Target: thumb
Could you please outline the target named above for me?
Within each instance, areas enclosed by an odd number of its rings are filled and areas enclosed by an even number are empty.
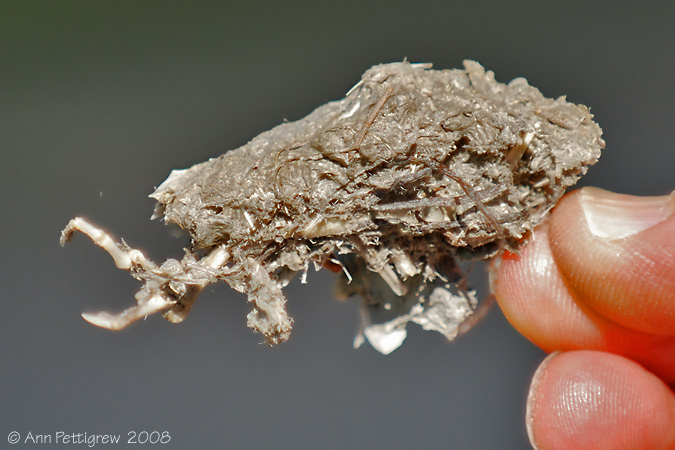
[[[675,387],[675,242],[675,215],[671,214],[675,195],[644,198],[614,194],[598,189],[585,189],[566,195],[545,223],[538,227],[520,255],[506,253],[495,269],[494,291],[503,313],[517,330],[545,351],[591,349],[620,354],[636,361]]]
[[[617,194],[595,188],[584,188],[569,195],[559,204],[549,226],[549,241],[552,255],[573,296],[603,316],[629,329],[659,335],[675,335],[675,192],[669,196],[657,197],[639,197]]]

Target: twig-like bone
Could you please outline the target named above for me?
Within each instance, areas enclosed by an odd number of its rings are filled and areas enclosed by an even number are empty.
[[[168,273],[146,258],[140,250],[130,248],[125,244],[115,242],[111,235],[80,217],[73,218],[61,233],[60,242],[62,246],[71,239],[75,231],[79,231],[90,237],[92,241],[110,254],[118,268],[131,271],[134,277],[147,283],[136,296],[138,305],[127,309],[115,315],[106,312],[90,313],[83,313],[82,318],[97,326],[113,330],[119,330],[148,315],[166,310],[164,317],[172,322],[182,321],[199,294],[214,278],[212,274],[225,265],[230,257],[229,252],[222,246],[216,248],[207,256],[196,263],[186,257],[181,263],[174,261],[179,266],[178,273]]]
[[[145,273],[158,271],[156,265],[147,259],[139,250],[128,248],[124,245],[116,242],[108,233],[80,217],[73,218],[61,233],[60,245],[64,246],[72,237],[75,231],[79,231],[90,237],[92,241],[110,254],[118,268],[129,271],[133,268]],[[94,313],[83,313],[82,317],[89,322],[97,326],[113,330],[119,330],[148,315],[165,310],[176,304],[177,300],[166,293],[161,291],[148,296],[148,292],[141,291],[137,296],[138,305],[127,309],[117,315],[104,312]]]
[[[171,300],[160,294],[158,294],[142,302],[140,300],[137,306],[131,307],[118,314],[111,314],[106,312],[90,313],[83,313],[82,316],[87,322],[100,327],[112,330],[119,330],[124,328],[130,324],[149,315],[162,311],[176,304],[176,300]]]
[[[205,257],[196,264],[188,263],[189,273],[194,279],[197,272],[201,273],[204,281],[192,282],[189,290],[179,298],[179,301],[164,313],[163,317],[167,320],[173,323],[181,323],[186,317],[201,291],[209,284],[218,270],[225,266],[230,261],[230,254],[224,246],[218,246]]]
[[[130,270],[133,264],[143,266],[147,271],[157,268],[151,261],[147,260],[143,254],[138,250],[127,248],[124,245],[116,243],[108,233],[90,223],[82,217],[76,217],[70,221],[61,233],[60,244],[62,246],[72,238],[74,231],[79,231],[89,236],[94,243],[102,248],[111,255],[117,267],[124,270]]]

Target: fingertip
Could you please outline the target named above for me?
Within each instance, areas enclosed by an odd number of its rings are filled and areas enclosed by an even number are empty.
[[[546,369],[550,362],[559,355],[562,353],[558,352],[553,352],[544,359],[537,369],[532,379],[526,404],[526,428],[530,443],[534,449],[539,449],[539,448],[534,438],[535,418],[535,406],[537,403],[537,399],[538,389],[541,383],[542,376],[546,373]]]
[[[665,449],[675,447],[675,395],[662,381],[639,365],[625,358],[608,353],[591,351],[575,351],[553,354],[544,361],[533,378],[527,405],[527,428],[533,447],[544,450],[557,449]]]
[[[675,238],[675,195],[659,197],[639,197],[617,194],[595,188],[585,188],[563,197],[551,217],[549,227],[549,241],[552,255],[562,275],[577,299],[605,317],[630,329],[652,334],[675,335]]]
[[[548,240],[548,223],[543,223],[535,230],[528,243],[522,250],[520,255],[506,254],[496,270],[493,287],[496,298],[507,320],[524,336],[547,352],[564,349],[576,348],[581,345],[587,345],[592,339],[591,335],[598,335],[594,327],[590,326],[584,314],[569,295],[566,284],[560,275],[550,250]]]

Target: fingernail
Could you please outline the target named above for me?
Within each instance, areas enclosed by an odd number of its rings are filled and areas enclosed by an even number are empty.
[[[675,213],[675,191],[668,196],[650,197],[642,197],[618,194],[598,188],[586,187],[581,190],[579,195],[580,203],[590,230],[597,237],[608,240],[612,240],[625,238],[651,227],[663,221]]]
[[[556,351],[547,356],[539,366],[533,377],[528,394],[526,406],[526,428],[530,443],[535,450],[538,450],[539,448],[535,441],[533,429],[535,420],[535,407],[539,385],[546,368],[554,358],[561,354],[561,352]]]

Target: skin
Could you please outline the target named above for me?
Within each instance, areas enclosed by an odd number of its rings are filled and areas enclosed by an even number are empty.
[[[539,226],[520,255],[506,254],[496,268],[495,295],[506,317],[515,328],[536,345],[550,354],[539,367],[532,381],[528,398],[526,424],[532,445],[539,449],[675,449],[675,194],[659,197],[639,197],[616,194],[595,188],[583,188],[564,197],[545,223]]]

